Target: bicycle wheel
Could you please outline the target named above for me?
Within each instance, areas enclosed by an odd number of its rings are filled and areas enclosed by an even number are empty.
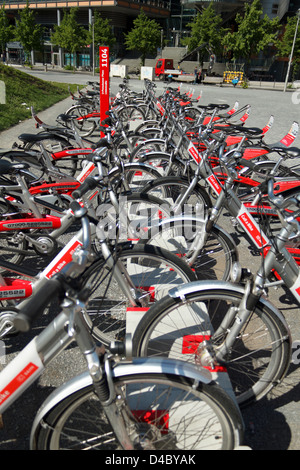
[[[133,308],[128,299],[123,292],[121,287],[105,264],[103,259],[99,259],[87,270],[82,279],[83,285],[89,286],[90,294],[85,317],[93,336],[108,346],[114,339],[122,339],[126,332],[133,331],[141,316],[146,310],[151,305],[166,294],[171,287],[178,286],[196,279],[193,272],[184,261],[165,250],[149,246],[142,246],[138,244],[129,249],[121,249],[116,258],[122,262],[129,275],[137,294],[140,308]],[[125,273],[124,280],[126,282]]]
[[[237,436],[241,434],[241,423],[236,409],[229,398],[222,389],[215,384],[197,384],[188,378],[173,374],[140,374],[112,378],[112,380],[128,433],[132,440],[135,450],[175,450],[179,451],[204,450],[232,450],[236,446]],[[35,431],[34,450],[104,450],[115,451],[124,449],[115,436],[111,425],[92,386],[81,389],[63,399],[44,416]]]
[[[72,148],[70,142],[62,137],[44,138],[41,143],[44,149],[49,155],[49,157],[53,165],[61,172],[71,176],[75,175],[77,168],[78,157],[73,155],[66,157],[60,159],[54,160],[52,156],[53,153],[61,151],[68,148]],[[35,167],[37,162],[37,158],[32,157],[33,161],[32,167],[31,171],[39,177],[41,178],[43,175],[45,170],[45,166],[41,154],[38,158],[38,162],[42,165],[41,170],[41,174]],[[38,143],[29,143],[24,147],[28,150],[38,150],[40,153],[41,151]],[[27,162],[31,164],[30,160]]]
[[[168,201],[172,209],[190,187],[190,180],[186,177],[174,177],[171,176],[167,177],[162,177],[149,182],[140,193],[145,194],[149,194],[157,197],[163,200]],[[189,215],[198,213],[200,215],[204,218],[207,212],[207,209],[212,207],[211,199],[205,189],[201,185],[197,184],[190,194],[184,199],[181,205],[182,211],[189,214]]]
[[[28,244],[26,240],[19,237],[17,232],[4,231],[0,233],[0,265],[1,267],[1,261],[6,261],[18,265],[23,261],[24,257],[28,254],[27,250]],[[5,203],[0,203],[0,218],[2,221],[7,220],[7,222],[13,223],[14,218],[22,217],[22,214],[14,216],[10,216],[9,213],[12,211],[8,208]],[[0,272],[2,274],[7,271],[5,269],[0,267]]]
[[[186,167],[183,161],[177,157],[169,155],[169,153],[152,151],[150,152],[146,151],[144,155],[139,157],[139,162],[144,163],[150,165],[154,168],[159,171],[161,176],[180,176],[180,177],[186,173]],[[133,160],[132,156],[130,161],[134,161]]]
[[[113,169],[109,172],[110,181],[113,183],[117,181],[122,184],[124,190],[129,190],[133,192],[139,192],[150,182],[157,179],[161,176],[158,170],[157,170],[150,165],[145,164],[133,163],[127,163],[122,166],[122,170],[117,167]]]
[[[81,105],[75,105],[68,109],[65,114],[75,117],[72,121],[81,137],[86,137],[91,135],[96,128],[96,122],[93,120],[84,119],[85,116],[92,112],[89,108]],[[71,124],[66,121],[67,126],[71,128]]]
[[[158,138],[145,137],[141,138],[131,153],[130,157],[130,161],[134,162],[137,161],[143,161],[143,157],[147,155],[148,153],[153,152],[158,152],[165,153],[170,157],[171,152],[174,147],[173,143],[168,143],[164,140],[166,139]]]
[[[213,357],[218,348],[224,341],[232,324],[236,321],[236,317],[243,293],[242,289],[227,289],[214,283],[213,287],[204,287],[200,290],[186,295],[184,300],[168,296],[155,304],[140,321],[133,338],[134,356],[166,356],[194,363],[201,363],[201,356],[207,353]],[[259,301],[226,357],[222,358],[222,364],[225,364],[239,405],[244,406],[258,400],[271,390],[273,386],[283,378],[290,363],[290,354],[289,333],[285,325],[269,306],[264,301]],[[232,316],[225,329],[222,325],[227,313]],[[235,315],[231,315],[235,308]]]
[[[156,108],[151,104],[141,103],[142,104],[138,104],[138,108],[141,109],[144,115],[146,120],[154,120],[159,118],[160,116],[158,109],[154,109]]]
[[[145,117],[143,113],[142,109],[139,109],[138,106],[132,105],[128,105],[127,107],[126,105],[121,108],[117,110],[117,114],[118,118],[122,120],[123,124],[129,124],[129,130],[135,130],[138,125],[143,121],[145,120]]]
[[[230,236],[218,226],[214,225],[210,231],[205,242],[203,244],[202,235],[204,228],[204,223],[200,219],[189,217],[187,218],[178,216],[161,222],[147,231],[141,240],[141,243],[160,247],[166,249],[187,262],[195,271],[198,280],[228,280],[230,276],[233,263],[238,260],[238,254],[234,242]],[[196,250],[198,251],[196,258],[194,255]],[[197,248],[199,242],[201,249]]]
[[[150,152],[152,156],[157,152],[159,155],[164,157],[167,156],[167,160],[169,161],[171,157],[171,151],[175,147],[163,139],[159,138],[145,138],[139,142],[137,144],[133,150],[130,155],[130,161],[133,162],[140,161],[144,162],[144,159]]]

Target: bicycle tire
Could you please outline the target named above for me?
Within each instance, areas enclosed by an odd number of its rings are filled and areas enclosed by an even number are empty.
[[[119,109],[117,110],[117,114],[118,118],[122,120],[123,124],[127,123],[131,124],[131,123],[135,122],[135,127],[141,122],[145,120],[145,117],[142,110],[137,107],[139,106],[133,105],[124,105]]]
[[[174,148],[173,142],[166,142],[165,138],[155,137],[152,138],[145,136],[143,140],[139,142],[131,153],[130,157],[130,161],[134,162],[136,161],[140,161],[144,162],[144,157],[151,152],[152,154],[156,152],[160,154],[164,154],[168,155],[168,161],[171,157],[171,153]]]
[[[128,249],[124,248],[116,255],[125,265],[135,286],[137,287],[141,297],[142,310],[138,309],[128,310],[132,307],[115,279],[111,277],[111,272],[105,266],[104,259],[100,258],[82,275],[82,286],[89,285],[90,295],[85,314],[85,318],[93,337],[99,340],[107,346],[115,339],[122,339],[129,328],[134,328],[138,321],[139,317],[151,304],[164,296],[172,286],[179,285],[196,280],[194,273],[185,262],[174,255],[157,247],[137,244]],[[127,322],[127,314],[130,315],[130,326]]]
[[[75,176],[77,169],[78,157],[73,155],[56,160],[52,159],[51,155],[56,152],[72,147],[69,141],[60,136],[54,137],[50,138],[46,138],[41,141],[45,150],[46,150],[52,163],[58,170],[71,176]],[[38,143],[30,142],[23,147],[27,150],[36,150],[41,151]],[[42,174],[37,176],[41,178],[44,174],[46,168],[42,157],[38,160],[41,165]],[[33,158],[32,162],[36,165],[36,159]],[[30,160],[26,160],[30,165]],[[37,169],[32,172],[36,173]]]
[[[151,165],[160,172],[160,176],[180,176],[180,177],[186,173],[186,166],[178,157],[172,156],[168,153],[164,152],[158,152],[155,151],[147,153],[139,158],[139,162]],[[130,161],[133,161],[133,157],[131,157]]]
[[[182,217],[180,216],[161,221],[157,226],[148,230],[143,239],[140,239],[141,243],[160,247],[166,249],[184,260],[194,269],[198,280],[229,280],[233,263],[238,261],[238,254],[235,243],[229,235],[216,224],[212,227],[196,258],[192,259],[197,243],[198,234],[202,232],[204,225],[203,220]]]
[[[158,110],[152,105],[144,103],[140,103],[136,105],[142,110],[144,117],[145,115],[145,120],[155,120],[155,119],[160,117],[160,114]]]
[[[161,199],[169,202],[172,210],[172,205],[176,203],[181,195],[187,191],[190,186],[190,180],[186,177],[175,177],[169,176],[159,178],[148,183],[141,192],[143,194],[148,194],[153,195]],[[205,188],[197,183],[195,187],[183,204],[187,207],[189,215],[193,214],[193,208],[204,218],[208,209],[212,207],[212,202]],[[185,209],[183,205],[181,209]]]
[[[136,329],[133,339],[133,352],[135,356],[149,357],[157,355],[184,360],[194,363],[199,360],[203,338],[209,343],[209,348],[217,349],[218,345],[222,344],[230,328],[230,323],[222,334],[214,335],[221,322],[225,317],[227,310],[240,304],[244,291],[240,289],[227,289],[215,284],[211,288],[208,286],[200,290],[185,295],[184,300],[167,296],[152,306],[141,320]],[[222,364],[225,364],[239,406],[246,406],[262,398],[278,383],[282,380],[290,364],[290,346],[289,333],[285,324],[266,303],[259,300],[228,356],[223,358]],[[232,323],[237,319],[235,314]]]
[[[150,165],[135,163],[125,163],[122,168],[116,167],[109,171],[108,177],[109,177],[111,184],[118,183],[122,185],[124,190],[129,190],[133,192],[140,192],[143,187],[151,181],[161,176],[161,173],[156,169]]]
[[[28,244],[25,239],[18,241],[14,241],[15,232],[5,231],[0,234],[0,266],[1,264],[1,260],[9,262],[18,265],[23,261],[25,257],[28,253]],[[5,203],[0,202],[0,217],[3,221],[5,216],[5,220],[13,222],[14,218],[18,218],[18,213],[15,217],[13,216],[6,218],[5,214],[10,211]],[[3,274],[7,272],[6,269],[0,268],[0,273]],[[23,215],[20,213],[20,219]]]
[[[96,123],[93,121],[88,121],[84,119],[80,121],[77,120],[77,117],[82,117],[92,112],[90,108],[87,106],[79,105],[75,105],[73,106],[67,110],[65,114],[69,115],[73,115],[76,116],[76,118],[72,120],[77,130],[81,137],[86,137],[92,134],[96,128]],[[72,127],[70,123],[66,122],[66,125],[70,128]]]
[[[179,451],[204,450],[231,450],[235,448],[238,434],[242,435],[241,422],[236,408],[222,389],[215,384],[197,384],[188,378],[173,374],[146,374],[141,373],[122,377],[112,377],[113,384],[118,394],[118,403],[122,402],[122,416],[126,414],[131,418],[124,421],[130,436],[134,432],[135,438],[133,442],[135,450],[175,450]],[[36,429],[34,443],[34,450],[101,450],[116,451],[124,449],[116,438],[99,400],[91,385],[76,391],[51,408],[39,423]]]

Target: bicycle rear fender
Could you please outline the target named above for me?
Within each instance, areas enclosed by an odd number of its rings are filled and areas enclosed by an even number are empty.
[[[193,364],[181,361],[164,358],[134,358],[130,363],[119,363],[112,371],[114,377],[122,377],[140,374],[169,374],[185,376],[196,382],[207,384],[213,382],[211,373],[207,370],[196,367]],[[52,392],[38,411],[32,427],[30,439],[30,448],[34,450],[36,448],[35,439],[37,429],[40,424],[44,420],[48,413],[64,399],[77,392],[92,385],[92,380],[88,371],[86,371],[61,386]]]
[[[144,141],[139,143],[139,148],[140,148],[153,143],[158,144],[156,143],[164,145],[166,143],[165,139],[159,138],[150,138]],[[156,127],[154,130],[158,130]],[[150,129],[151,131],[151,128]]]
[[[123,165],[122,164],[122,169],[129,169],[129,171],[131,167],[135,169],[135,171],[137,171],[136,167],[137,163],[140,169],[141,170],[145,170],[145,171],[149,170],[151,173],[157,177],[161,177],[161,173],[154,168],[156,167],[154,167],[149,164],[139,162],[133,163],[135,162],[130,162]],[[116,166],[111,169],[108,174],[109,177],[112,178],[120,175],[120,168]]]
[[[226,290],[230,292],[238,292],[243,294],[245,290],[244,286],[225,281],[196,281],[188,283],[182,286],[173,288],[169,290],[168,295],[174,298],[179,298],[183,300],[186,295],[198,292],[202,292],[208,289],[218,290],[222,291]],[[270,302],[265,298],[261,297],[259,301],[270,310],[271,310],[278,319],[285,327],[287,332],[291,331],[285,318],[279,310]],[[290,344],[291,342],[291,335],[290,337]]]

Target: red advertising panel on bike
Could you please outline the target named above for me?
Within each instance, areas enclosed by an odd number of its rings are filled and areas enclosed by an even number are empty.
[[[100,122],[106,118],[106,113],[109,108],[109,47],[99,47],[99,57],[100,79]],[[101,137],[104,137],[104,135],[101,131]]]

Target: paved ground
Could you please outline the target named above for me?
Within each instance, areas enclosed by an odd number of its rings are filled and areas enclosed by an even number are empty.
[[[298,364],[292,363],[284,383],[279,386],[266,398],[243,412],[246,425],[246,438],[245,443],[254,449],[269,450],[300,450],[300,414],[298,401],[300,396],[300,370]],[[202,104],[226,102],[232,106],[237,99],[241,106],[251,103],[252,111],[248,125],[261,127],[265,125],[272,113],[275,118],[275,122],[267,137],[266,141],[270,143],[279,141],[289,129],[293,121],[300,119],[298,93],[259,89],[239,89],[228,87],[220,87],[195,85],[195,96],[202,90]],[[33,385],[4,416],[4,427],[0,432],[0,449],[13,449],[18,450],[28,448],[28,437],[31,423],[36,409],[52,389],[74,375],[74,370],[83,368],[81,360],[76,354],[76,350],[72,350],[72,355],[68,351],[53,363],[37,384]],[[299,347],[300,335],[299,308],[293,304],[289,297],[283,289],[270,291],[270,298],[282,311],[290,324],[296,353]],[[0,134],[0,148],[9,148],[21,132],[36,132],[31,119],[9,130]],[[77,83],[84,83],[94,77],[84,74],[66,74],[35,72],[40,78]],[[72,102],[68,99],[39,115],[47,122],[54,122],[57,115],[65,110]],[[238,239],[241,258],[246,266],[256,270],[258,261],[256,257],[250,256],[246,244],[242,239]],[[7,345],[7,353],[13,353],[21,348],[22,344],[29,339],[20,337],[10,341]],[[143,85],[139,80],[131,80],[130,85],[135,89],[141,89]],[[115,78],[111,80],[111,90],[114,94],[120,81]],[[36,333],[47,319],[42,319],[41,323],[32,334]],[[158,92],[163,89],[164,84],[158,82]],[[184,85],[182,89],[187,90],[192,87]],[[299,145],[299,137],[295,140],[295,145]],[[228,226],[232,232],[232,227]]]

